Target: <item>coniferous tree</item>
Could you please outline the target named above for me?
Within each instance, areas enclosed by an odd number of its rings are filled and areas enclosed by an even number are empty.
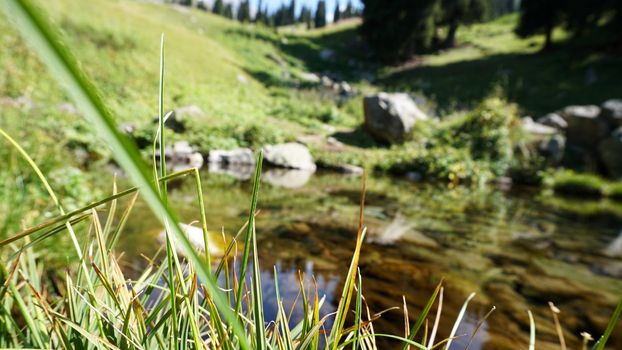
[[[303,5],[301,9],[300,14],[298,21],[306,24],[307,29],[311,28],[312,17],[311,10],[305,5]]]
[[[202,0],[201,0],[197,2],[196,7],[204,11],[208,11],[208,7],[206,2]]]
[[[488,17],[491,7],[491,0],[441,0],[437,9],[437,26],[448,26],[447,35],[443,43],[443,47],[454,47],[456,34],[460,24],[469,24],[483,20]]]
[[[395,0],[391,1],[377,0],[363,0],[364,7],[363,12],[363,22],[360,28],[360,33],[367,43],[375,52],[378,58],[385,61],[394,62],[410,58],[416,52],[420,52],[429,48],[435,31],[435,16],[439,0]]]
[[[255,15],[254,19],[253,17],[253,22],[258,23],[262,22],[262,16],[263,18],[262,9],[262,0],[259,0],[259,1]]]
[[[314,23],[316,28],[321,28],[326,26],[326,5],[325,0],[320,0],[317,5],[317,7],[314,19]]]
[[[296,16],[295,12],[296,6],[296,2],[295,0],[291,0],[290,4],[287,10],[287,24],[295,24],[296,22]]]
[[[215,0],[212,10],[213,13],[216,14],[223,16],[225,13],[225,7],[223,1],[224,0]]]
[[[223,16],[227,18],[232,19],[234,18],[233,9],[233,5],[229,3],[224,6],[223,15]]]
[[[354,16],[354,11],[353,6],[351,0],[348,0],[346,7],[341,16],[341,18],[348,19],[346,18],[350,18]]]
[[[564,12],[564,0],[523,0],[521,3],[521,10],[520,20],[515,32],[522,37],[526,37],[538,34],[545,34],[545,42],[544,49],[549,49],[552,45],[552,33],[554,28],[563,22]]]
[[[341,18],[341,13],[339,1],[336,1],[333,17],[333,23],[337,23]],[[346,18],[345,16],[344,18]]]
[[[243,22],[250,22],[251,18],[250,17],[250,7],[249,0],[243,0],[245,1],[241,1],[239,7],[238,6],[237,17],[238,21]]]

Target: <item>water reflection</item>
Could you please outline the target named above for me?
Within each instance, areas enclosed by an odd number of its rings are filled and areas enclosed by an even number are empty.
[[[412,323],[440,280],[445,278],[445,298],[438,339],[446,338],[466,297],[473,291],[477,294],[458,333],[470,335],[478,321],[495,305],[497,309],[480,330],[471,345],[470,349],[504,349],[527,348],[529,328],[527,308],[533,311],[538,329],[537,349],[558,349],[557,338],[547,303],[553,300],[562,311],[561,318],[568,343],[573,348],[580,348],[580,332],[586,331],[597,337],[601,334],[622,291],[621,220],[616,217],[581,217],[545,204],[535,193],[525,191],[503,192],[492,189],[472,190],[462,188],[452,189],[376,178],[369,181],[365,217],[369,230],[360,261],[364,294],[373,314],[401,304],[405,295]],[[358,221],[359,180],[355,178],[315,174],[302,187],[286,189],[264,182],[260,193],[257,226],[267,319],[274,318],[276,314],[273,266],[277,266],[281,295],[288,310],[299,291],[298,270],[316,278],[320,292],[326,295],[324,314],[334,310],[352,254]],[[219,233],[224,224],[226,233],[233,234],[244,223],[250,194],[250,183],[226,175],[204,174],[205,194],[209,229]],[[120,244],[127,257],[152,254],[160,247],[153,237],[159,230],[147,209],[137,208],[137,217],[127,225],[131,233]],[[198,219],[192,183],[179,183],[170,198],[185,223]],[[376,322],[375,331],[403,334],[404,324],[402,311],[389,311]],[[613,332],[612,348],[622,348],[622,334]],[[464,349],[469,336],[456,339],[451,349]],[[392,348],[395,343],[383,341],[380,348]]]

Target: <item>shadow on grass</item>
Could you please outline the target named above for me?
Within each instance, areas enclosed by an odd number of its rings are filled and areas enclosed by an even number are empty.
[[[361,148],[385,148],[389,146],[379,142],[373,139],[373,138],[365,129],[363,125],[361,125],[356,128],[349,131],[339,131],[331,135],[333,137],[339,141],[345,144]]]

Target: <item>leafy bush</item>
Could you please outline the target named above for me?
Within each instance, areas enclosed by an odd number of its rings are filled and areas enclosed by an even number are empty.
[[[401,154],[395,164],[389,167],[391,171],[399,173],[410,171],[417,171],[428,177],[445,179],[451,182],[465,182],[482,183],[495,177],[501,176],[506,174],[514,158],[513,152],[516,136],[514,130],[517,118],[515,107],[498,98],[489,98],[481,103],[475,110],[466,114],[454,116],[442,122],[430,135],[424,148],[411,148],[411,153]],[[422,128],[415,138],[427,134]],[[404,160],[404,156],[411,158]]]

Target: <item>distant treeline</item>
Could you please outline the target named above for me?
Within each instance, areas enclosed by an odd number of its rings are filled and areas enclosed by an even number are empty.
[[[263,0],[258,0],[256,9],[253,14],[251,7],[250,0],[241,0],[239,4],[235,9],[232,3],[221,0],[214,0],[211,6],[207,0],[173,0],[173,2],[187,6],[195,6],[200,9],[232,19],[236,19],[241,22],[256,23],[260,23],[267,26],[276,27],[300,24],[305,24],[308,29],[313,28],[320,28],[326,26],[327,22],[327,9],[325,0],[318,0],[315,8],[304,5],[297,11],[296,0],[291,0],[289,4],[283,3],[277,10],[270,11],[267,5],[263,3]],[[345,2],[345,7],[342,7],[342,1],[337,0],[333,13],[333,22],[337,22],[341,20],[360,16],[362,12],[360,8],[354,7],[351,0]]]
[[[446,48],[454,46],[456,33],[459,26],[484,21],[511,11],[520,10],[520,19],[515,32],[522,37],[537,35],[545,35],[545,49],[552,45],[552,33],[555,28],[562,27],[576,38],[598,29],[615,44],[622,44],[622,0],[524,0],[520,1],[486,0],[362,0],[364,4],[363,21],[360,31],[363,37],[374,51],[379,59],[390,62],[397,62],[408,59],[417,53]]]

